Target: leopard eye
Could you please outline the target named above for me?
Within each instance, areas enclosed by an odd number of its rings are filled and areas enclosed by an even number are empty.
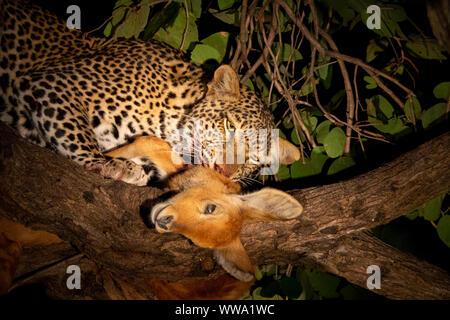
[[[235,130],[235,126],[226,118],[224,120],[225,124],[225,128],[229,130]]]
[[[204,212],[204,214],[211,214],[215,211],[216,207],[216,205],[214,204],[208,204],[205,209]]]

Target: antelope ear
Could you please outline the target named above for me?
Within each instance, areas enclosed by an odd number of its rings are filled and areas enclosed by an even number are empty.
[[[270,188],[265,188],[261,190],[247,195],[238,196],[244,204],[244,208],[242,211],[245,218],[251,220],[286,220],[298,217],[303,211],[302,205],[294,198],[286,193],[276,189]]]
[[[240,87],[238,75],[236,73],[229,65],[221,65],[215,72],[213,80],[208,84],[208,91],[207,95],[213,95],[219,98],[224,99],[239,99],[240,93]]]
[[[239,280],[247,282],[254,280],[254,276],[255,268],[251,263],[249,258],[239,238],[237,237],[230,243],[224,247],[214,249],[214,256],[218,264],[222,266],[228,273]]]
[[[297,147],[285,139],[279,138],[279,160],[281,164],[290,164],[300,159],[300,153]]]

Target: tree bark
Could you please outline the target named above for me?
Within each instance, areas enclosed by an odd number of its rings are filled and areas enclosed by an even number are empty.
[[[382,288],[376,292],[395,299],[450,299],[450,275],[437,267],[394,249],[368,234],[367,230],[400,216],[438,195],[448,191],[450,182],[450,161],[449,152],[450,134],[446,133],[372,171],[348,180],[328,185],[288,191],[304,205],[304,213],[297,219],[286,222],[261,222],[245,225],[240,236],[254,264],[271,263],[316,266],[344,277],[351,282],[365,287],[367,265],[378,264],[381,269]],[[224,271],[212,261],[210,250],[196,247],[186,238],[173,234],[159,234],[145,226],[142,218],[154,199],[163,193],[160,189],[136,186],[105,179],[48,150],[33,145],[17,136],[8,126],[0,124],[0,215],[34,228],[53,232],[74,246],[99,268],[136,283],[136,279],[161,279],[174,281],[191,277],[214,277]]]

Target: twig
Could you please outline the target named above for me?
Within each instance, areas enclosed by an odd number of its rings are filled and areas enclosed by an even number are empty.
[[[338,64],[340,68],[343,77],[345,89],[347,100],[347,119],[346,140],[344,150],[345,155],[350,153],[350,148],[352,128],[355,109],[354,95],[348,72],[344,62],[338,59]],[[318,29],[320,34],[324,37],[327,42],[334,51],[339,52],[336,44],[329,34],[327,33],[319,27]],[[315,12],[314,4],[310,3],[311,9]],[[313,19],[317,19],[317,15],[315,15]]]
[[[407,93],[407,95],[415,95],[412,90],[409,89],[400,83],[399,81],[383,72],[367,64],[360,59],[343,54],[332,50],[328,50],[322,47],[320,43],[311,33],[301,21],[296,17],[288,5],[282,0],[274,0],[281,5],[286,12],[289,17],[301,30],[310,43],[315,47],[316,47],[320,54],[342,60],[359,66],[365,70],[369,70],[375,74],[375,75],[380,76],[390,81],[395,84]]]
[[[180,51],[183,51],[184,46],[187,36],[189,29],[189,11],[188,7],[187,0],[184,0],[184,4],[186,16],[186,24],[184,32],[182,41],[180,47]]]

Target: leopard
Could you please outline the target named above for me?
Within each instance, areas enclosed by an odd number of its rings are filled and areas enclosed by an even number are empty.
[[[64,21],[51,12],[25,0],[3,0],[0,5],[0,120],[15,129],[19,135],[40,146],[48,148],[85,167],[100,173],[105,177],[140,186],[146,186],[166,178],[170,174],[165,169],[157,166],[149,155],[137,155],[133,158],[111,157],[107,153],[130,143],[138,137],[152,136],[166,141],[173,150],[180,145],[188,145],[187,155],[201,160],[200,164],[214,168],[235,181],[242,182],[258,174],[264,160],[250,154],[246,146],[244,161],[230,165],[219,163],[216,149],[221,141],[212,136],[210,132],[219,132],[225,136],[234,130],[270,130],[274,128],[274,119],[269,107],[265,104],[256,92],[241,84],[235,70],[228,65],[221,65],[210,80],[202,67],[189,61],[182,52],[158,41],[133,39],[99,37],[76,29],[69,29]],[[299,152],[295,146],[286,140],[277,138],[281,163],[291,163],[299,159]],[[254,144],[256,138],[251,138],[248,144]],[[185,141],[186,136],[191,140]]]

